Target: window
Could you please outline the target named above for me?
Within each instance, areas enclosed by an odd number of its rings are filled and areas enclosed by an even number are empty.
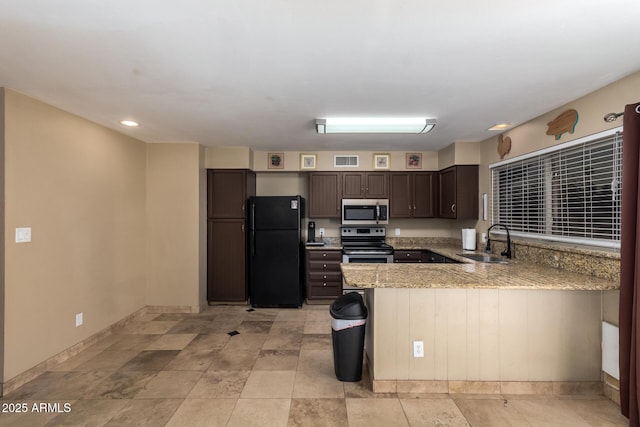
[[[622,140],[621,127],[492,165],[492,222],[507,225],[513,235],[610,247],[619,247],[620,243]]]

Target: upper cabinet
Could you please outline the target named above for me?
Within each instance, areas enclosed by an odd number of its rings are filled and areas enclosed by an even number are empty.
[[[245,218],[246,214],[246,205],[248,197],[256,195],[256,176],[254,172],[247,170],[219,169],[211,169],[207,171],[208,185],[208,218]]]
[[[389,198],[389,172],[342,172],[342,197],[347,199],[354,198],[360,198],[383,199]]]
[[[335,172],[314,172],[309,174],[308,217],[313,219],[318,218],[341,218],[341,202],[342,196],[341,192],[342,184],[342,178],[341,173]]]
[[[478,165],[456,165],[443,170],[438,173],[438,216],[442,218],[461,219],[478,219]]]
[[[435,203],[437,187],[436,185],[438,172],[392,172],[390,175],[390,218],[431,218],[436,217]]]
[[[308,217],[312,219],[319,218],[341,218],[341,199],[362,198],[378,198],[390,200],[390,218],[431,218],[478,219],[478,165],[460,165],[451,167],[438,172],[434,171],[380,172],[315,172],[309,173]]]

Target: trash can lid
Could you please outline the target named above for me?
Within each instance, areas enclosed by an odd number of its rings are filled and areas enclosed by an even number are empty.
[[[351,292],[337,298],[330,306],[330,313],[333,318],[338,319],[352,320],[359,319],[366,319],[368,315],[368,312],[361,295],[356,292]]]

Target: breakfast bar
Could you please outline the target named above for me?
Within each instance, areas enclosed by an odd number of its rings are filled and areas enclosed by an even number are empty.
[[[481,263],[464,258],[458,247],[442,246],[429,248],[460,263],[370,264],[341,264],[345,286],[363,289],[369,313],[366,336],[365,352],[375,392],[465,392],[498,393],[516,392],[550,394],[567,392],[567,388],[602,390],[601,375],[601,327],[604,295],[617,290],[618,282],[521,261],[509,260],[504,263]]]

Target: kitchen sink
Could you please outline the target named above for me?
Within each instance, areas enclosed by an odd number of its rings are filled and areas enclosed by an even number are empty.
[[[507,264],[508,262],[506,258],[496,256],[480,254],[460,254],[460,256],[480,262],[487,263],[496,263]]]

